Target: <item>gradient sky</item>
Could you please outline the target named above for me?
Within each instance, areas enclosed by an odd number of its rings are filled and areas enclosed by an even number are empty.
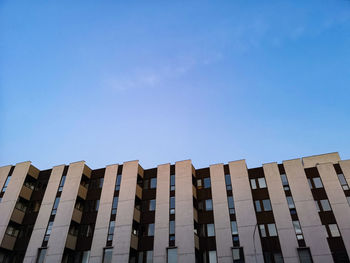
[[[255,167],[265,163],[336,151],[346,160],[350,157],[350,0],[318,1],[131,1],[27,1],[3,0],[0,4],[0,166],[29,160],[40,169],[50,168],[55,165],[83,160],[92,168],[138,159],[144,168],[191,158],[196,168],[206,167],[214,163],[245,159],[249,167]]]

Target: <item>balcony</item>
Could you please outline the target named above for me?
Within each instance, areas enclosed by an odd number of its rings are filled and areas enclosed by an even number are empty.
[[[85,200],[86,200],[87,192],[88,191],[87,188],[81,185],[79,185],[78,196]]]
[[[72,235],[68,233],[66,243],[66,247],[70,249],[75,250],[76,245],[77,241],[77,236]]]
[[[136,196],[142,200],[142,188],[138,185],[136,185]]]
[[[81,223],[82,215],[84,213],[80,210],[76,208],[74,208],[72,216],[72,220],[79,224]]]
[[[193,195],[197,200],[197,191],[195,187],[195,186],[192,185],[192,189]]]
[[[11,220],[19,224],[22,224],[24,216],[25,216],[25,212],[16,208],[13,211],[12,215],[11,216]]]
[[[15,246],[16,238],[15,236],[10,236],[12,235],[5,234],[1,244],[1,247],[9,250],[13,250],[14,246]]]
[[[23,185],[20,193],[20,197],[21,197],[29,201],[31,197],[33,191],[34,190],[30,188],[25,185]]]
[[[196,247],[199,251],[199,238],[196,233],[195,235],[194,233],[194,237],[195,249]]]
[[[139,210],[135,208],[134,209],[134,217],[133,218],[136,222],[140,223],[141,214],[140,210]]]
[[[137,235],[131,234],[131,241],[130,245],[133,249],[137,250],[138,248],[138,237],[136,236]]]

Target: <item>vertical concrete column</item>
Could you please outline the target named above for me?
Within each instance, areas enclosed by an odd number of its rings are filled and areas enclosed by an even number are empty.
[[[56,196],[57,191],[59,186],[64,169],[65,165],[62,165],[53,167],[48,183],[36,221],[34,227],[28,246],[26,252],[25,257],[23,263],[35,263],[37,258],[38,250],[41,246],[43,241],[48,223]]]
[[[110,165],[106,167],[101,195],[99,208],[96,221],[92,243],[89,262],[92,263],[98,263],[102,262],[103,258],[103,250],[106,245],[107,238],[112,206],[113,202],[117,173],[118,169],[118,165]]]
[[[155,222],[154,248],[153,251],[153,263],[162,263],[167,261],[167,249],[169,241],[169,215],[170,181],[170,164],[165,164],[163,165],[159,165],[157,169],[157,178],[156,199]]]
[[[259,234],[257,225],[257,221],[254,208],[252,196],[248,174],[247,168],[245,160],[237,160],[239,161],[230,162],[229,165],[230,174],[231,174],[232,189],[235,207],[237,224],[240,242],[240,243],[244,250],[245,262],[249,263],[252,262],[264,262]]]
[[[177,246],[178,256],[178,262],[195,262],[194,223],[193,212],[194,208],[193,208],[192,173],[192,167],[191,160],[186,160],[184,161],[176,162],[175,167],[175,245]]]
[[[227,199],[227,194],[223,164],[210,165],[211,192],[212,192],[213,209],[215,228],[216,247],[217,259],[218,263],[230,263],[233,261],[232,254],[232,245],[233,247],[232,236],[230,218]]]
[[[283,163],[286,173],[298,216],[303,233],[306,244],[310,249],[314,262],[333,262],[333,261],[327,240],[327,235],[325,227],[321,223],[320,218],[316,209],[315,202],[312,195],[302,163],[300,159],[284,161]]]
[[[339,164],[343,173],[344,176],[349,186],[350,186],[350,160],[341,160],[343,161],[339,161]]]
[[[288,205],[284,191],[277,163],[271,163],[267,164],[263,164],[263,168],[268,189],[272,208],[274,214],[275,222],[278,233],[279,238],[284,261],[286,263],[298,262],[298,251],[297,253],[298,244]]]
[[[350,208],[342,188],[332,163],[326,163],[317,165],[318,170],[321,178],[331,206],[335,217],[347,251],[348,255],[350,255]]]
[[[115,226],[113,242],[114,249],[113,250],[112,262],[124,263],[128,263],[129,259],[129,255],[131,239],[132,228],[135,203],[136,188],[137,184],[138,166],[139,166],[138,161],[132,161],[123,163],[123,170],[118,203]]]
[[[0,243],[2,242],[14,208],[26,177],[29,171],[31,164],[30,162],[17,163],[12,174],[12,177],[8,185],[5,193],[0,204]]]
[[[12,166],[10,165],[6,166],[0,167],[0,192],[3,187],[5,183],[10,171]]]
[[[75,162],[70,164],[67,172],[66,179],[60,199],[52,229],[49,241],[48,242],[48,248],[46,253],[45,262],[50,263],[58,263],[62,262],[62,259],[66,242],[67,237],[71,222],[73,212],[79,189],[82,176],[85,166],[84,160],[79,162]],[[89,173],[85,175],[90,176]]]

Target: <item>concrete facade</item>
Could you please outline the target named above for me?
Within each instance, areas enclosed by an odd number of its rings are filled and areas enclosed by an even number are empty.
[[[23,262],[26,263],[35,263],[38,255],[38,251],[42,244],[47,227],[51,213],[52,209],[56,196],[57,191],[63,172],[65,166],[63,165],[53,167],[47,187],[47,191],[45,193],[34,227]]]
[[[159,263],[166,262],[167,258],[167,250],[169,238],[169,212],[170,207],[169,203],[170,193],[170,164],[166,164],[158,166],[157,171],[156,209],[155,216],[155,231],[153,259],[153,263]]]
[[[118,165],[110,165],[106,167],[106,170],[102,189],[99,208],[96,221],[94,234],[92,242],[89,263],[97,263],[102,262],[103,258],[103,251],[106,246],[108,231],[113,200],[116,182],[117,173],[118,169]]]
[[[274,215],[279,238],[281,245],[284,262],[287,263],[298,262],[298,255],[297,251],[298,243],[295,235],[295,231],[293,225],[286,197],[284,192],[280,175],[278,168],[277,163],[271,163],[263,165],[264,172],[267,186],[269,190],[269,193],[272,209],[274,211]]]
[[[192,171],[192,164],[190,160],[185,160],[187,161],[176,162],[175,167],[175,238],[175,244],[178,249],[178,262],[195,262],[195,249],[193,215],[193,204]]]
[[[159,263],[167,262],[169,248],[176,262],[224,263],[233,262],[233,246],[240,247],[245,262],[269,262],[269,258],[282,256],[285,263],[300,262],[299,256],[300,250],[309,250],[313,262],[348,262],[350,251],[350,190],[343,189],[337,174],[343,173],[346,180],[350,184],[350,160],[341,160],[337,152],[284,161],[280,163],[268,163],[256,168],[248,169],[244,159],[224,164],[216,164],[196,170],[189,159],[144,170],[136,160],[92,170],[83,161],[56,166],[49,170],[40,171],[28,162],[0,167],[0,189],[2,189],[9,174],[12,175],[6,190],[0,192],[0,263],[37,263],[39,249],[46,249],[43,259],[45,263],[88,263],[116,262]],[[260,210],[254,201],[261,202],[269,198],[272,209]],[[299,220],[303,236],[297,240],[293,224],[294,220]],[[328,199],[331,209],[318,209],[316,203]],[[169,237],[169,220],[175,220],[175,236]],[[339,228],[339,234],[332,236],[326,233],[330,226]],[[227,197],[232,195],[235,209],[230,213]],[[43,243],[49,222],[53,222],[50,236]],[[285,173],[290,188],[285,189],[280,178]],[[61,197],[56,213],[51,214],[56,197]],[[175,197],[175,213],[170,212],[170,198]],[[295,208],[289,208],[286,196],[293,197]],[[116,213],[112,210],[114,196],[119,198]],[[225,174],[230,176],[232,189],[226,187]],[[238,234],[231,231],[231,221],[236,221]],[[253,186],[261,179],[266,181],[266,186]],[[114,230],[109,234],[110,221],[115,221]],[[175,191],[170,187],[172,175],[175,179]],[[64,187],[59,188],[62,176],[66,176]],[[323,183],[317,187],[312,180],[316,179]],[[275,235],[269,228],[276,225]],[[263,225],[267,228],[266,233],[259,227]],[[122,178],[116,189],[117,178]]]
[[[283,163],[286,173],[294,201],[297,213],[298,213],[300,223],[304,236],[304,238],[310,249],[314,262],[332,262],[331,252],[327,242],[327,233],[325,227],[322,225],[316,209],[315,202],[308,184],[303,165],[300,159],[296,159],[294,160],[284,161]]]
[[[235,206],[238,230],[241,245],[244,249],[245,262],[249,263],[252,262],[263,262],[263,255],[261,245],[259,241],[259,234],[257,228],[257,221],[255,213],[251,191],[247,191],[250,187],[247,168],[245,160],[241,160],[237,161],[228,163],[231,176],[232,189]]]
[[[68,233],[71,223],[73,212],[77,197],[79,189],[82,176],[86,169],[84,160],[80,162],[71,163],[68,170],[65,185],[63,189],[62,193],[58,207],[57,212],[53,225],[52,230],[48,244],[48,248],[44,262],[59,263],[63,261],[63,254],[66,244]],[[84,174],[89,177],[90,173]]]
[[[227,263],[232,262],[232,250],[233,244],[232,239],[230,219],[228,207],[227,197],[226,190],[224,169],[223,164],[210,165],[210,172],[212,195],[213,209],[216,239],[217,255],[217,259],[218,263]]]

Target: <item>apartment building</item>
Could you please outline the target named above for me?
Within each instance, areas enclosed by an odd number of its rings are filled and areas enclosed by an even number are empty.
[[[201,262],[205,263],[252,262],[349,262],[350,248],[350,160],[341,160],[338,152],[284,161],[280,163],[268,163],[256,168],[249,169],[243,159],[225,164],[216,164],[196,170],[190,160],[180,161],[173,164],[163,164],[151,169],[143,169],[137,160],[120,164],[108,165],[104,168],[91,170],[84,161],[56,166],[51,169],[40,171],[29,162],[0,167],[0,262],[51,263],[69,262],[76,263],[100,263],[121,262],[150,263]]]

